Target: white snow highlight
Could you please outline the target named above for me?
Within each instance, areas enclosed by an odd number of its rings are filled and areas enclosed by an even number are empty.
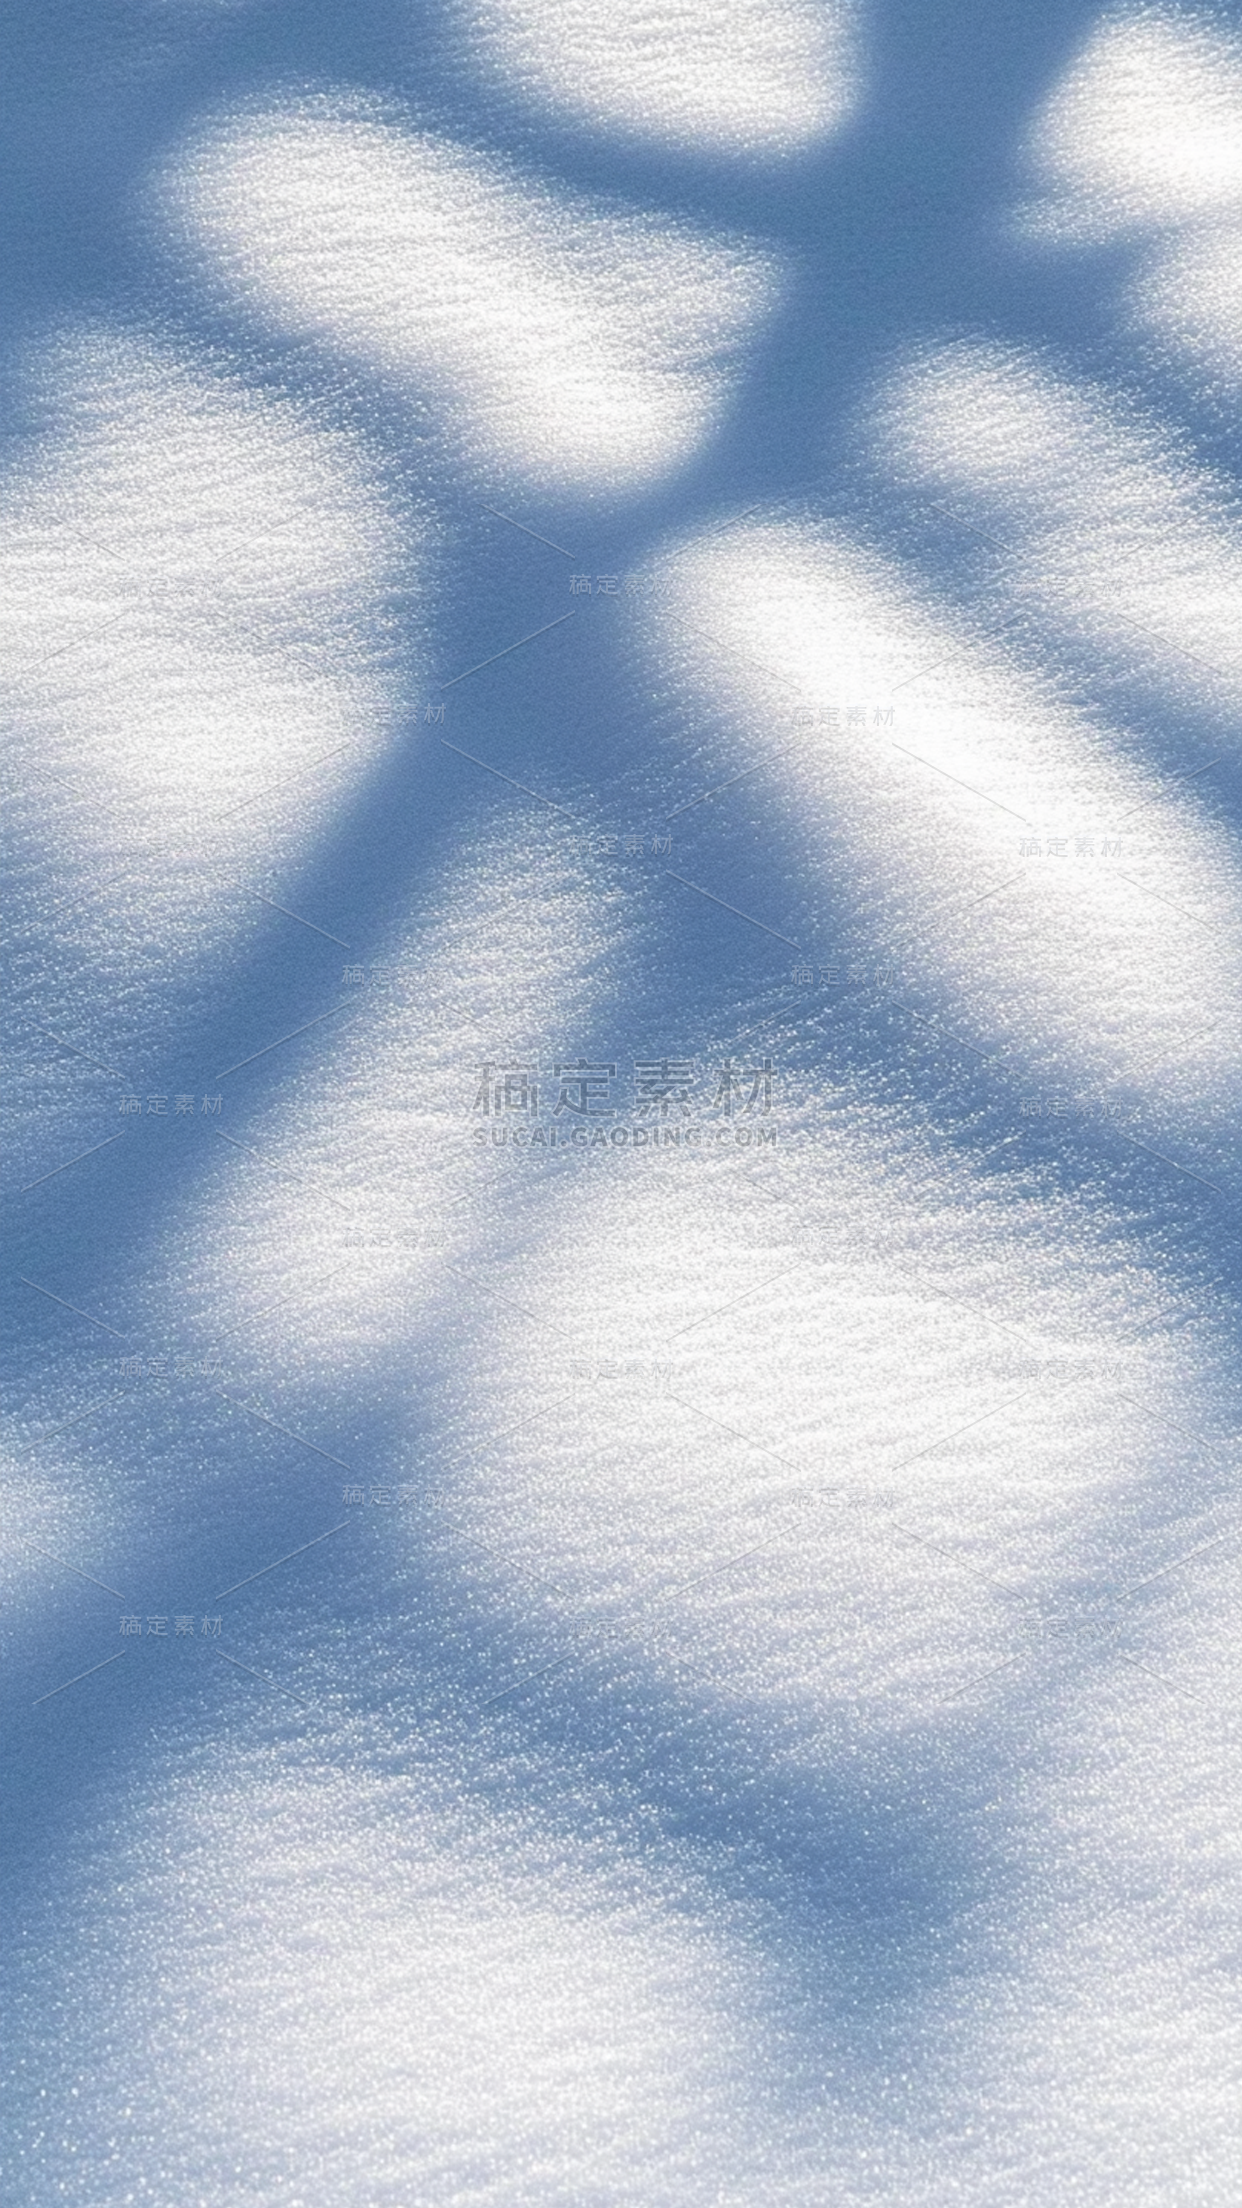
[[[1020,233],[1045,245],[1084,247],[1129,242],[1137,248],[1137,263],[1123,290],[1124,306],[1133,330],[1167,356],[1234,394],[1242,378],[1242,41],[1218,17],[1182,10],[1146,9],[1112,15],[1099,27],[1033,124],[1024,149],[1024,165],[1035,189],[1019,215]]]
[[[1029,211],[1036,233],[1087,243],[1242,206],[1242,53],[1217,22],[1179,10],[1145,9],[1114,14],[1099,25],[1029,131],[1024,156],[1047,197]]]
[[[419,633],[407,601],[408,556],[359,445],[316,427],[297,410],[126,332],[94,328],[50,346],[33,379],[37,397],[57,423],[10,472],[0,572],[0,667],[16,783],[20,924],[41,940],[34,1016],[114,1066],[139,993],[155,979],[196,988],[224,945],[261,919],[265,869],[313,839],[392,733],[399,696],[386,627],[391,599],[402,597],[403,641]]]
[[[748,1755],[827,1772],[845,1755],[1001,1713],[1048,1660],[1046,1619],[1118,1601],[1126,1582],[1169,1565],[1228,1524],[1228,1479],[1207,1427],[1179,1438],[1168,1426],[1203,1389],[1206,1341],[1178,1343],[1170,1291],[1128,1251],[1116,1225],[1076,1204],[995,1189],[867,1108],[847,1084],[806,1111],[802,1139],[787,1123],[770,1151],[610,1155],[564,1184],[542,1241],[488,1274],[499,1305],[473,1333],[474,1405],[458,1439],[449,1517],[467,1585],[523,1636],[530,1653],[496,1681],[540,1702],[648,1676],[686,1710],[725,1712],[741,1727]],[[577,1376],[591,1341],[606,1343],[603,1373]]]
[[[414,2198],[438,2208],[577,2208],[585,2200],[622,2208],[636,2197],[706,2208],[714,2175],[740,2171],[753,2154],[742,2112],[753,2095],[734,2004],[752,2005],[763,1968],[676,1902],[676,1885],[606,1845],[489,1803],[419,1739],[392,1745],[410,1776],[382,1782],[277,1745],[230,1754],[222,1743],[198,1758],[181,1751],[134,1816],[108,1827],[108,1898],[90,1892],[98,1867],[83,1848],[69,1904],[80,1932],[57,1965],[68,2031],[29,2050],[60,2110],[52,2156],[64,2200],[115,2208],[155,2190],[258,2208],[310,2208],[313,2198],[403,2208]],[[231,1708],[249,1694],[217,1668]],[[347,1728],[330,1742],[346,1763],[354,1761]]]
[[[430,412],[457,463],[493,485],[516,481],[556,493],[607,496],[648,487],[683,466],[718,424],[748,338],[776,304],[779,287],[774,257],[753,246],[708,237],[656,215],[638,217],[561,192],[446,140],[406,130],[359,99],[308,102],[224,120],[187,147],[160,186],[163,216],[204,273],[261,319],[363,364]]]
[[[1081,1100],[1151,1101],[1195,1121],[1229,1107],[1242,1031],[1234,979],[1242,949],[1242,892],[1228,836],[1196,811],[1195,800],[1118,757],[1110,737],[904,572],[837,529],[747,522],[668,552],[651,624],[651,659],[673,710],[693,720],[706,700],[736,731],[738,764],[761,760],[783,788],[781,813],[833,896],[838,932],[831,946],[802,945],[809,958],[896,966],[895,994],[976,1050],[1004,1053],[1034,1087],[1061,1081]],[[987,454],[987,421],[963,408],[962,455]],[[849,705],[869,700],[863,726],[850,726]],[[876,705],[893,710],[892,728],[875,726]]]
[[[1242,518],[1236,497],[1189,456],[1166,429],[1100,388],[1059,374],[1036,356],[1014,349],[964,342],[926,350],[893,380],[876,405],[874,434],[884,461],[900,479],[937,492],[966,529],[981,528],[994,539],[995,587],[1118,665],[1137,666],[1143,681],[1170,701],[1217,719],[1223,748],[1235,749],[1237,708],[1242,699],[1242,645],[1236,612],[1242,591]]]
[[[857,107],[861,84],[861,32],[853,0],[722,0],[708,9],[691,0],[619,0],[605,8],[580,0],[559,8],[547,0],[466,0],[460,36],[467,52],[499,85],[551,119],[571,122],[606,138],[643,141],[703,154],[770,161],[810,147],[841,127]]]
[[[490,1204],[471,1135],[487,1122],[471,1111],[488,1063],[517,1064],[545,1055],[548,1034],[573,1038],[591,1019],[612,958],[626,954],[617,891],[603,894],[572,858],[557,854],[554,828],[524,805],[478,835],[418,888],[416,909],[379,944],[379,979],[339,991],[347,1005],[342,1032],[328,1031],[311,1064],[229,1128],[254,1154],[220,1147],[214,1170],[167,1232],[161,1264],[175,1280],[192,1261],[234,1357],[265,1386],[359,1380],[363,1369],[403,1371],[414,1340],[436,1324],[436,1310],[461,1298],[496,1317],[489,1289],[496,1240],[507,1247],[521,1220]],[[286,1271],[274,1290],[270,1254],[278,1248]],[[464,763],[465,789],[482,776]]]

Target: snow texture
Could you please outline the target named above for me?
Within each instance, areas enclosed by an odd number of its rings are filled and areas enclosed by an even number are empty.
[[[1242,43],[1235,20],[1154,8],[1104,19],[1039,115],[1027,140],[1027,162],[1036,188],[1023,222],[1031,237],[1058,246],[1128,242],[1139,249],[1121,300],[1130,331],[1157,357],[1170,357],[1229,403],[1242,380]]]
[[[1242,2168],[1238,1460],[1242,451],[1230,407],[1242,367],[1242,33],[1221,11],[735,0],[716,8],[408,0],[60,0],[14,41],[0,459],[9,972],[5,1627],[6,2200],[21,2208],[913,2208],[1227,2208]]]
[[[555,121],[574,123],[599,134],[728,158],[770,161],[803,150],[844,124],[859,101],[860,83],[858,22],[851,0],[788,0],[779,8],[760,0],[725,0],[707,10],[688,0],[619,0],[605,11],[585,0],[559,8],[544,0],[466,0],[460,15],[460,43],[480,67]]]

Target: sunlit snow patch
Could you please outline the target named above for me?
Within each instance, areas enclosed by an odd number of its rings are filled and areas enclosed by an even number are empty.
[[[843,1093],[827,1127],[809,1104],[800,1139],[765,1152],[761,1185],[745,1167],[757,1151],[612,1151],[566,1177],[538,1242],[488,1273],[498,1306],[473,1332],[474,1410],[455,1446],[446,1506],[465,1577],[526,1649],[496,1674],[495,1691],[539,1707],[615,1676],[657,1679],[663,1691],[735,1714],[756,1757],[792,1755],[819,1768],[847,1742],[908,1739],[991,1707],[1061,1657],[1045,1621],[1062,1611],[1083,1628],[1118,1601],[1127,1582],[1164,1567],[1229,1522],[1228,1466],[1198,1402],[1210,1358],[1185,1337],[1195,1298],[1165,1289],[1110,1222],[979,1178]],[[1178,1433],[1168,1419],[1199,1420],[1202,1432]]]
[[[212,1326],[265,1383],[331,1383],[393,1368],[408,1377],[410,1349],[452,1309],[496,1312],[488,1290],[497,1247],[509,1247],[526,1232],[520,1208],[491,1202],[470,1137],[483,1122],[474,1106],[502,1067],[575,1052],[599,999],[613,988],[609,960],[625,963],[629,947],[615,889],[602,892],[525,806],[454,849],[452,861],[418,886],[416,910],[388,930],[366,988],[343,986],[344,1022],[298,1069],[261,1082],[255,1104],[239,1090],[228,1130],[244,1147],[220,1143],[210,1169],[171,1223],[158,1272],[211,1282]]]
[[[764,763],[782,792],[777,804],[835,912],[833,941],[796,944],[808,959],[895,968],[894,995],[979,1052],[1002,1052],[1024,1088],[1063,1082],[1085,1109],[1146,1098],[1195,1118],[1230,1107],[1242,1034],[1235,981],[1242,950],[1242,891],[1228,839],[1183,790],[1166,789],[1119,755],[1103,731],[903,570],[836,528],[748,521],[667,553],[646,657],[672,712],[694,726],[706,700],[734,732],[736,764]],[[794,922],[765,910],[759,916],[794,937]],[[959,442],[986,451],[986,423]]]
[[[495,80],[553,118],[571,120],[597,133],[704,153],[772,159],[814,143],[837,129],[856,107],[860,78],[857,10],[850,0],[725,0],[709,8],[690,0],[619,0],[606,8],[581,0],[560,9],[543,0],[465,0],[463,32],[470,53]]]
[[[407,1776],[381,1780],[339,1726],[331,1743],[348,1776],[301,1747],[182,1744],[136,1815],[132,1801],[70,1885],[71,1936],[49,1962],[59,1988],[57,2032],[27,2049],[60,2112],[27,2150],[58,2199],[99,2208],[156,2196],[306,2208],[317,2201],[372,2207],[522,2208],[627,2208],[635,2199],[696,2208],[729,2196],[754,2152],[746,2026],[764,1976],[737,1944],[670,1905],[667,1882],[593,1835],[578,1837],[464,1791],[407,1728],[391,1759]],[[310,1715],[312,1743],[332,1716]]]
[[[413,132],[362,100],[322,99],[227,118],[192,140],[160,182],[163,217],[201,267],[253,316],[369,366],[416,404],[429,402],[457,460],[491,485],[518,479],[547,491],[614,493],[655,482],[688,460],[719,421],[746,340],[774,305],[779,287],[772,257],[756,247],[712,238],[666,218],[621,212],[561,191],[442,138]]]
[[[1197,464],[1162,426],[1101,388],[1058,373],[1037,356],[1014,348],[965,342],[929,348],[893,379],[877,404],[875,435],[883,460],[902,480],[938,492],[948,519],[991,540],[993,589],[1025,602],[1065,631],[1132,668],[1167,697],[1219,716],[1225,748],[1234,749],[1237,710],[1242,698],[1242,637],[1237,616],[1242,589],[1242,514],[1232,490]]]
[[[99,1032],[118,999],[173,971],[189,987],[210,955],[262,914],[255,895],[265,865],[312,840],[391,735],[399,699],[388,616],[409,568],[400,533],[355,440],[317,428],[296,409],[140,338],[107,330],[85,330],[52,347],[39,365],[34,392],[53,424],[12,468],[6,490],[7,526],[0,554],[0,669],[9,725],[21,859],[19,913],[40,980],[36,1013],[48,1026]]]
[[[1242,378],[1242,42],[1218,17],[1181,10],[1145,9],[1114,14],[1099,27],[1035,120],[1024,147],[1024,169],[1035,189],[1018,216],[1023,235],[1048,244],[1089,246],[1126,242],[1138,247],[1138,261],[1124,293],[1132,327],[1174,358],[1234,387]]]
[[[1026,159],[1046,194],[1032,206],[1028,217],[1034,230],[1087,242],[1242,206],[1242,55],[1218,22],[1183,11],[1144,9],[1113,14],[1102,22],[1038,116],[1026,140]]]

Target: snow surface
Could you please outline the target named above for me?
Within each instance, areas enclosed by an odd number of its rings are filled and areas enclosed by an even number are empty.
[[[720,0],[708,10],[689,0],[616,0],[607,10],[582,0],[558,7],[547,0],[466,0],[459,13],[461,47],[475,64],[555,121],[571,121],[598,133],[733,159],[770,160],[802,150],[844,124],[859,101],[860,26],[852,0],[786,0],[777,8],[762,0]]]
[[[27,2208],[770,2208],[1224,2207],[1242,2166],[1238,1443],[1242,455],[1229,405],[1242,359],[1242,36],[1225,12],[740,1],[714,10],[392,0],[61,0],[14,43],[3,401],[0,671],[10,780],[6,1526],[6,2199]]]

